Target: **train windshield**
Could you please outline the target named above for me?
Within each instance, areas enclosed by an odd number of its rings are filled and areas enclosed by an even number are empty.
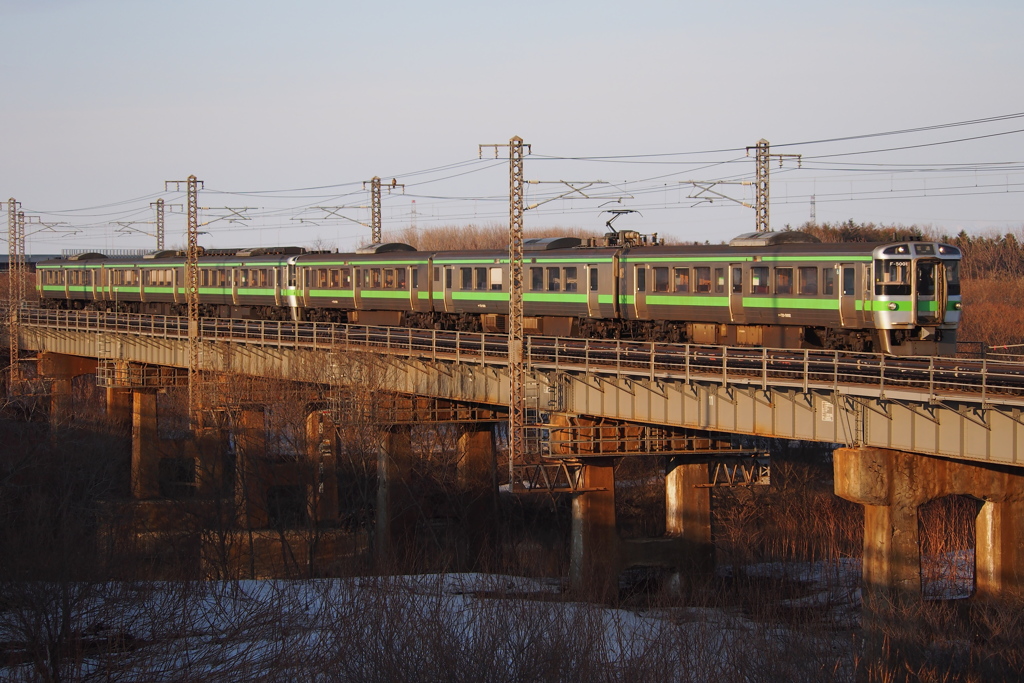
[[[879,260],[875,260],[875,295],[910,295],[911,291],[910,270],[910,261],[904,260]]]

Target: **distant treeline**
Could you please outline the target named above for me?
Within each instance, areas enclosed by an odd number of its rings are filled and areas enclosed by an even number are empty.
[[[961,276],[967,279],[998,278],[1016,278],[1024,276],[1024,229],[1004,234],[990,233],[979,235],[970,235],[963,231],[953,236],[936,231],[930,227],[860,223],[851,220],[841,223],[807,223],[795,229],[813,235],[823,242],[883,242],[916,238],[940,241],[958,246],[963,252]],[[421,229],[407,228],[386,234],[386,240],[404,242],[425,251],[461,249],[502,249],[508,246],[508,230],[506,225],[493,223],[484,225],[444,226]],[[584,238],[598,236],[603,233],[577,228],[527,229],[526,237],[573,236]],[[669,239],[669,243],[686,244]],[[786,225],[785,230],[794,229]]]
[[[963,253],[961,276],[968,279],[997,278],[1018,278],[1024,275],[1024,235],[1021,230],[1000,234],[994,232],[980,235],[971,235],[962,230],[954,236],[938,232],[928,227],[922,228],[917,226],[861,224],[848,221],[844,223],[803,224],[798,230],[816,236],[823,242],[877,242],[898,240],[916,237],[944,242],[959,247]]]

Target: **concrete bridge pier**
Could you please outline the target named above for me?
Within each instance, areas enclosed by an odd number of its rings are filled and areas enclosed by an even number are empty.
[[[235,479],[235,501],[238,526],[243,529],[258,529],[266,527],[269,523],[269,515],[267,495],[267,483],[261,465],[266,458],[266,441],[267,433],[264,411],[261,406],[245,406],[239,411],[235,433],[236,454]]]
[[[678,567],[681,571],[672,578],[673,587],[677,588],[687,574],[708,575],[714,570],[714,548],[712,540],[711,509],[711,488],[706,486],[709,482],[708,464],[704,462],[694,463],[680,457],[669,457],[666,464],[666,535],[679,541],[680,546],[678,550]]]
[[[466,542],[457,559],[458,568],[463,571],[479,568],[495,523],[498,506],[494,427],[494,422],[468,423],[463,428],[457,443],[458,471],[458,482],[463,497],[462,514],[462,526],[466,534]]]
[[[615,509],[614,458],[588,458],[583,466],[582,487],[586,490],[574,496],[572,508],[572,534],[570,560],[570,584],[572,588],[599,599],[612,599],[617,591],[617,580],[620,572],[633,566],[664,567],[676,570],[669,580],[669,590],[677,590],[688,576],[705,576],[714,570],[714,551],[711,533],[711,503],[707,462],[688,462],[686,457],[668,458],[666,469],[666,537],[659,538],[622,539],[618,533]]]
[[[411,429],[409,425],[395,425],[383,431],[381,444],[378,451],[376,517],[374,536],[374,547],[375,559],[383,567],[402,557],[407,551],[412,538],[415,524],[414,503],[410,490],[412,469],[412,450]]]
[[[144,389],[131,391],[132,405],[132,448],[131,471],[131,489],[132,497],[137,500],[148,500],[160,497],[159,467],[161,454],[159,444],[157,424],[157,402],[156,391],[151,389]]]
[[[594,599],[613,600],[618,592],[618,577],[623,567],[622,546],[618,532],[615,508],[614,458],[588,458],[583,466],[581,484],[585,491],[574,495],[572,501],[572,521],[570,559],[570,587]]]
[[[841,448],[834,452],[835,493],[843,498],[865,505],[865,526],[862,568],[866,602],[877,600],[918,600],[921,595],[921,560],[917,510],[927,502],[951,494],[971,496],[983,502],[976,519],[975,580],[977,598],[992,598],[1009,594],[1024,595],[1024,473],[998,465],[968,463],[885,449],[869,448]]]
[[[88,374],[95,374],[97,363],[96,359],[49,352],[39,353],[38,373],[41,377],[49,381],[50,397],[50,410],[49,417],[52,425],[66,424],[73,419],[72,383],[75,377]]]
[[[124,428],[128,428],[132,425],[133,403],[132,389],[109,387],[105,389],[106,399],[105,407],[107,419],[112,423]]]

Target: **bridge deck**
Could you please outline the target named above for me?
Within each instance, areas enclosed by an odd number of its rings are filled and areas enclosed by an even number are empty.
[[[525,349],[530,382],[543,410],[719,431],[879,447],[956,458],[1024,466],[1024,366],[1010,362],[935,358],[896,358],[870,354],[809,350],[792,351],[641,342],[529,337]],[[318,382],[373,381],[389,391],[507,406],[507,337],[496,335],[333,324],[204,319],[201,330],[203,369]],[[187,365],[186,321],[178,317],[25,309],[21,319],[21,348],[92,357],[113,361],[183,367]]]

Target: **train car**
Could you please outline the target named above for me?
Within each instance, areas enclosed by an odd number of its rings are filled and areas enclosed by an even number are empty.
[[[819,243],[798,232],[744,234],[725,246],[647,247],[623,250],[620,259],[620,295],[622,324],[636,337],[715,344],[785,348],[830,348],[904,355],[954,354],[960,312],[959,249],[949,245],[921,241],[886,245],[859,243]]]
[[[881,244],[851,243],[823,244],[800,232],[742,234],[728,245],[664,246],[631,233],[615,233],[585,245],[579,238],[532,239],[524,241],[524,323],[527,333],[536,334],[784,348],[825,348],[904,355],[953,355],[960,314],[959,249],[936,242],[910,241]],[[507,328],[509,265],[507,250],[422,252],[398,243],[371,246],[354,253],[306,253],[298,248],[208,252],[199,259],[200,314],[206,316],[321,321],[504,333]],[[45,306],[179,315],[185,313],[185,262],[181,252],[162,252],[140,259],[112,259],[94,253],[39,263],[39,290]]]
[[[37,283],[43,307],[130,312],[183,316],[187,311],[184,253],[166,250],[135,258],[109,258],[100,253],[88,253],[40,262],[37,272]],[[273,249],[210,250],[198,259],[200,314],[205,317],[287,319],[298,307],[294,260],[302,250],[293,246]]]
[[[432,309],[429,285],[430,255],[400,243],[370,245],[352,254],[336,253],[307,254],[296,259],[300,303],[294,317],[301,320],[343,322],[374,325],[409,326],[428,326]]]
[[[524,326],[528,334],[610,336],[614,329],[600,330],[592,329],[591,322],[604,319],[614,320],[617,316],[614,300],[614,266],[617,250],[608,248],[579,248],[583,242],[578,238],[539,238],[524,240]],[[439,314],[438,319],[447,329],[480,330],[491,332],[505,332],[509,305],[509,259],[507,250],[465,252],[437,252],[432,257],[434,310]]]

